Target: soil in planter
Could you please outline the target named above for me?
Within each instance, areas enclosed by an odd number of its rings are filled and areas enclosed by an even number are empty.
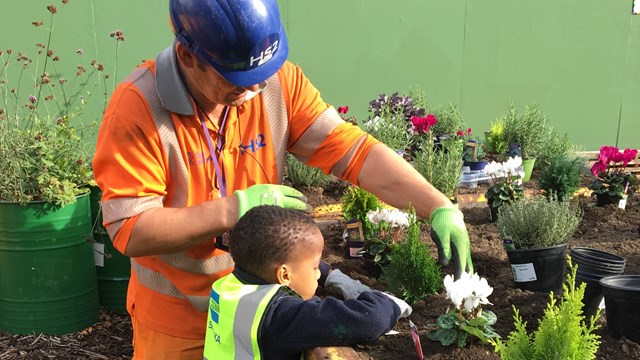
[[[495,305],[487,307],[499,316],[495,329],[505,338],[513,328],[511,304],[517,306],[530,331],[536,328],[548,301],[548,294],[519,290],[515,288],[507,256],[494,224],[490,223],[486,202],[473,206],[462,206],[472,243],[472,254],[476,272],[487,279],[495,291],[488,299]],[[0,332],[0,352],[2,360],[51,358],[56,359],[126,359],[131,357],[131,331],[128,315],[108,314],[103,313],[99,324],[80,333],[59,337],[31,335],[19,336]],[[570,241],[569,246],[583,246],[607,251],[623,257],[627,260],[625,274],[640,274],[640,200],[635,196],[627,205],[627,210],[618,209],[614,204],[603,207],[588,206],[596,203],[594,198],[582,199],[584,214],[583,222]],[[410,318],[419,329],[425,359],[449,360],[454,359],[499,359],[490,346],[475,343],[465,348],[444,347],[426,337],[427,329],[450,304],[443,292],[429,297],[413,306],[414,311]],[[339,222],[335,225],[323,221],[322,225],[325,242],[324,259],[344,272],[374,288],[386,289],[385,284],[369,275],[363,268],[361,260],[345,258],[343,244],[341,237],[343,228]],[[372,344],[355,348],[362,360],[415,359],[416,355],[407,320],[403,318],[395,328],[401,334],[384,336]],[[596,332],[603,337],[597,359],[612,360],[640,359],[640,345],[624,339],[614,340],[607,332],[604,313],[598,322],[603,328]],[[301,189],[309,198],[310,203],[316,206],[339,202],[342,186],[332,186],[328,190],[316,189]],[[426,227],[423,232],[423,240],[429,242],[433,257],[437,254]],[[525,183],[525,190],[533,191],[537,190],[536,171],[532,181]],[[464,189],[462,193],[484,193],[487,186],[474,189]]]

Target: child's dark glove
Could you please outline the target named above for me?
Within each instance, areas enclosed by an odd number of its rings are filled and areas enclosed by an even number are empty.
[[[372,291],[369,287],[363,284],[359,281],[353,279],[343,273],[338,269],[331,271],[327,277],[325,284],[325,289],[340,294],[345,299],[356,299],[363,291]]]

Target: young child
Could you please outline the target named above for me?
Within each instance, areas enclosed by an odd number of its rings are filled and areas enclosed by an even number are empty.
[[[235,267],[232,273],[218,280],[212,285],[205,343],[204,358],[209,360],[234,359],[300,359],[303,351],[312,347],[350,345],[366,343],[373,341],[393,328],[399,318],[409,316],[412,308],[401,300],[383,292],[375,291],[336,270],[331,271],[328,264],[321,262],[324,241],[323,236],[313,220],[307,215],[299,211],[272,206],[260,206],[250,210],[242,217],[230,236],[230,251],[235,262]],[[337,292],[344,297],[344,301],[330,297],[322,300],[314,296],[318,285]]]

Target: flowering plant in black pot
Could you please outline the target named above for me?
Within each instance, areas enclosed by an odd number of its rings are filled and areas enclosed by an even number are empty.
[[[638,153],[637,149],[627,149],[620,151],[617,147],[609,146],[602,146],[598,155],[598,159],[591,168],[591,172],[597,178],[589,185],[589,189],[593,191],[592,194],[597,197],[599,206],[618,203],[637,191],[638,187],[638,178],[634,175],[626,171],[627,164],[635,159]]]

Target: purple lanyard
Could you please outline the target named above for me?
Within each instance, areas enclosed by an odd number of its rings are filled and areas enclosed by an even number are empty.
[[[220,196],[224,198],[227,194],[226,189],[226,181],[223,176],[219,165],[218,160],[216,153],[221,151],[224,145],[224,141],[218,141],[216,149],[214,148],[212,139],[208,129],[205,122],[210,118],[203,116],[202,110],[198,109],[198,114],[201,121],[202,126],[204,133],[206,137],[211,156],[214,166],[219,187]],[[225,107],[223,111],[224,111],[222,123],[220,124],[218,133],[220,137],[224,137],[223,132],[224,132],[229,111],[229,107]]]

